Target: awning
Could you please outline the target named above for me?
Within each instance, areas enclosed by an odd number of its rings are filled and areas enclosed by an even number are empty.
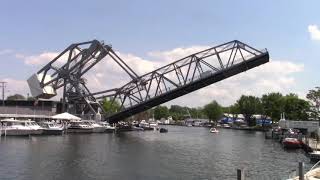
[[[82,119],[78,117],[73,115],[66,112],[64,113],[63,113],[52,116],[53,119],[68,120],[80,120]]]

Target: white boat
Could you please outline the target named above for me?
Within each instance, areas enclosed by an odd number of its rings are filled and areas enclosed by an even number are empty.
[[[303,175],[303,178],[300,179],[311,180],[320,180],[320,167],[316,167],[319,165],[320,161],[318,161],[310,170]],[[297,177],[290,178],[287,180],[299,180],[300,178],[299,176],[295,176]]]
[[[215,128],[210,128],[210,133],[218,133],[220,131]]]
[[[64,126],[63,124],[59,124],[61,125],[51,122],[44,122],[40,123],[40,125],[43,129],[44,127],[43,134],[48,135],[59,135],[63,134],[64,130]]]
[[[22,121],[10,119],[5,119],[0,121],[2,126],[2,131],[3,135],[8,136],[26,136],[31,135],[33,130],[29,127]]]
[[[116,128],[112,126],[107,122],[99,122],[100,125],[104,127],[104,132],[108,133],[112,133],[115,132]]]
[[[159,128],[158,124],[156,123],[158,122],[153,121],[149,121],[149,127],[155,129],[153,130],[158,130]]]
[[[93,127],[83,123],[81,120],[77,120],[75,121],[71,121],[67,129],[67,133],[92,133],[93,131]]]
[[[35,121],[28,120],[24,121],[21,122],[24,122],[26,126],[30,127],[31,130],[33,130],[31,134],[34,135],[39,135],[43,133],[44,129],[45,128],[43,128],[36,123]]]
[[[223,127],[226,128],[230,128],[232,127],[228,124],[223,124]]]
[[[144,120],[141,120],[140,124],[139,122],[139,127],[143,128],[145,130],[153,130],[153,128],[151,128],[149,123]]]
[[[99,124],[93,120],[82,120],[83,123],[94,128],[93,129],[92,131],[95,133],[100,133],[105,132],[106,128],[105,130],[105,127]]]

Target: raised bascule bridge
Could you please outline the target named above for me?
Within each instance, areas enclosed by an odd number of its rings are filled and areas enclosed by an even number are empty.
[[[115,53],[111,46],[96,40],[85,42],[72,44],[46,65],[28,79],[28,83],[33,97],[40,98],[49,99],[57,95],[57,90],[62,89],[62,100],[64,111],[74,114],[84,114],[102,115],[102,120],[106,120],[112,123],[117,122],[133,115],[194,91],[230,77],[263,64],[269,62],[269,54],[267,50],[259,50],[237,40],[231,41],[187,56],[143,75],[139,75]],[[96,92],[91,92],[86,84],[87,80],[83,77],[88,72],[103,59],[113,61],[127,74],[130,80],[122,86]],[[106,97],[112,105],[116,103],[121,106],[117,112],[106,112],[102,107],[102,102]]]

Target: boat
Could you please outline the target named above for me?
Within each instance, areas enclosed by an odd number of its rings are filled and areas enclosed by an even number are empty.
[[[223,124],[223,128],[230,128],[232,127],[228,124]]]
[[[296,138],[284,138],[282,142],[283,147],[287,149],[297,149],[301,147],[301,142]]]
[[[43,128],[34,121],[30,120],[25,120],[27,121],[23,121],[21,122],[26,123],[24,124],[32,130],[31,132],[31,135],[41,135],[43,133],[44,129],[45,128]]]
[[[289,180],[298,180],[302,179],[309,180],[319,180],[320,178],[320,167],[316,167],[319,165],[320,161],[319,160],[316,164],[311,167],[311,169],[304,174],[303,173],[303,177],[296,176],[292,178],[286,179]],[[299,173],[298,171],[296,174]]]
[[[160,128],[159,132],[162,133],[167,133],[169,131],[165,128]]]
[[[2,126],[2,132],[4,136],[27,136],[31,135],[33,130],[29,127],[22,121],[11,119],[5,119],[0,121]]]
[[[132,126],[132,130],[137,131],[144,131],[144,128],[135,126]]]
[[[210,133],[218,133],[220,131],[215,128],[210,128]]]
[[[99,122],[100,125],[104,127],[104,132],[109,133],[111,133],[115,132],[116,128],[116,127],[111,126],[108,122]]]
[[[81,120],[74,120],[76,121],[71,121],[67,129],[67,133],[92,133],[93,131],[93,127],[83,123]]]
[[[106,128],[100,124],[99,124],[93,120],[82,120],[83,123],[89,126],[93,127],[92,133],[93,132],[94,133],[102,133],[106,131]]]
[[[149,121],[149,127],[152,128],[154,129],[152,130],[159,130],[159,126],[158,126],[157,122],[153,121]]]
[[[145,130],[153,130],[153,128],[149,126],[151,125],[144,120],[141,120],[140,124],[139,122],[139,127],[143,128]]]
[[[43,129],[44,127],[43,134],[46,135],[62,135],[64,131],[64,126],[63,124],[59,125],[55,123],[51,122],[42,122],[39,124]]]

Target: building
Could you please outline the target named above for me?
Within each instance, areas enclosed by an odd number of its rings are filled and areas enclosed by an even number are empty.
[[[0,119],[8,118],[25,119],[39,120],[46,119],[50,119],[52,115],[58,114],[62,112],[62,103],[56,101],[44,100],[4,100],[4,105],[0,106]]]

